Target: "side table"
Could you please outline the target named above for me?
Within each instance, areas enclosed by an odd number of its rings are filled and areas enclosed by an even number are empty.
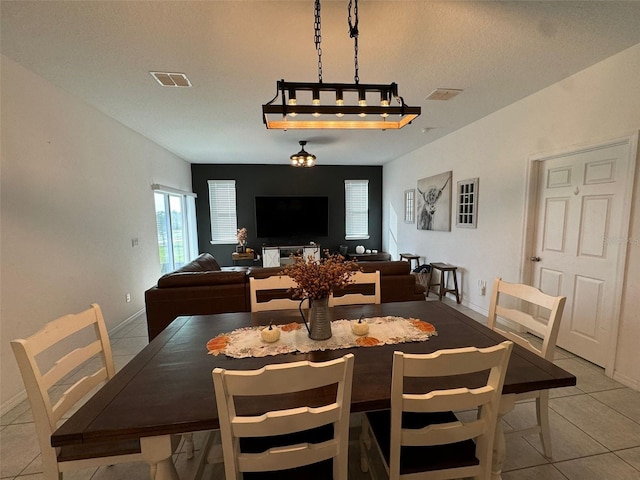
[[[411,269],[413,269],[412,262],[414,259],[416,262],[416,269],[419,265],[419,262],[420,256],[409,253],[400,253],[399,255],[401,260],[405,260],[405,259],[409,262]]]
[[[457,282],[457,277],[456,273],[457,267],[455,266],[444,263],[431,263],[431,272],[426,292],[427,298],[432,287],[439,286],[438,293],[439,300],[442,300],[442,296],[452,292],[456,298],[456,302],[460,305],[460,299]],[[447,289],[447,275],[453,273],[453,281],[454,289]],[[438,270],[440,272],[439,283],[432,283],[434,270]]]

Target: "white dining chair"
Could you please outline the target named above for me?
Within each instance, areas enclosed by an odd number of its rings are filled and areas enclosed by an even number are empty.
[[[352,285],[372,285],[374,289],[373,294],[356,292],[351,294],[345,289],[343,295],[336,296],[332,293],[329,298],[329,306],[364,304],[380,304],[381,300],[380,283],[380,271],[366,272],[356,271],[350,279],[351,281],[347,287],[348,288]]]
[[[500,278],[495,278],[493,287],[488,318],[488,326],[493,330],[538,355],[552,362],[566,297],[549,295],[532,286],[505,282]],[[522,435],[539,433],[545,455],[550,458],[552,454],[552,448],[549,419],[549,390],[542,390],[516,395],[515,401],[520,402],[535,399],[537,425],[524,429],[512,430],[507,433]],[[527,333],[531,333],[540,340],[531,342],[531,337],[527,337]],[[503,320],[501,324],[497,323],[499,318]]]
[[[348,447],[349,417],[354,357],[352,353],[340,358],[324,362],[313,362],[305,361],[268,365],[258,370],[245,371],[216,368],[212,371],[220,428],[226,480],[241,480],[245,472],[265,472],[268,478],[291,478],[347,480],[348,468]],[[287,404],[285,408],[265,411],[260,415],[249,416],[241,414],[236,403],[240,399],[250,397],[256,402],[264,401],[259,397],[278,396],[286,398],[288,393],[310,391],[301,402]],[[326,402],[320,402],[321,396],[313,393],[322,391],[326,394],[328,387],[332,393]]]
[[[500,344],[486,348],[470,347],[437,351],[431,354],[408,354],[395,351],[393,361],[390,410],[367,412],[363,417],[361,440],[361,467],[364,472],[370,471],[368,453],[373,442],[376,446],[391,480],[406,479],[445,480],[471,477],[477,480],[490,480],[494,439],[503,384],[513,344],[507,340]],[[418,392],[411,381],[468,374],[489,371],[485,384],[463,380],[454,388],[421,388]]]
[[[297,283],[290,276],[277,274],[264,278],[259,278],[249,277],[251,312],[286,309],[297,309],[300,305],[300,300],[293,299],[286,295],[289,290],[296,287]],[[260,292],[269,292],[270,296],[276,295],[265,301],[261,301]],[[302,305],[303,308],[308,308],[308,300],[305,300]]]
[[[46,480],[61,480],[63,472],[87,468],[136,461],[144,461],[141,452],[139,439],[105,443],[93,443],[87,447],[76,445],[69,447],[55,448],[51,446],[51,436],[66,415],[99,386],[112,378],[115,373],[110,344],[100,307],[93,303],[90,308],[79,313],[66,315],[48,323],[36,333],[26,338],[10,341],[23,379],[34,420],[41,453],[43,473]],[[60,389],[59,382],[76,374],[81,367],[81,377],[70,386],[64,385],[66,389],[57,400],[55,392]]]

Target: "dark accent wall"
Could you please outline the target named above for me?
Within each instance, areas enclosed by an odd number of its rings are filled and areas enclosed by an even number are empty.
[[[382,242],[382,166],[318,166],[311,168],[296,168],[285,165],[191,164],[193,191],[197,194],[196,209],[200,252],[210,252],[221,265],[232,265],[231,254],[235,249],[235,245],[211,245],[208,187],[207,180],[235,180],[238,223],[238,227],[246,227],[248,231],[247,246],[259,251],[263,245],[281,245],[305,243],[312,241],[333,252],[338,250],[339,245],[349,245],[349,252],[354,252],[356,245],[363,245],[367,248],[381,250]],[[329,233],[327,237],[303,239],[280,238],[268,239],[256,237],[254,197],[258,195],[320,195],[329,197]],[[344,180],[369,180],[369,240],[345,241],[344,190]]]

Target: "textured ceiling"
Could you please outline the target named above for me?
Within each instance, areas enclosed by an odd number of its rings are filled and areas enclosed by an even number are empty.
[[[13,1],[1,0],[1,53],[192,163],[287,163],[288,157],[299,150],[298,140],[308,140],[307,150],[317,155],[319,164],[380,165],[443,136],[640,42],[640,2],[594,1],[495,2],[483,1],[453,2],[360,0],[360,82],[365,83],[398,83],[400,92],[408,105],[421,105],[423,114],[411,125],[399,131],[267,131],[262,122],[261,105],[275,96],[276,80],[317,82],[317,59],[313,38],[313,1]],[[353,83],[353,44],[347,28],[347,1],[327,0],[322,2],[323,81]],[[193,89],[161,88],[150,75],[150,71],[184,72],[193,83]],[[447,102],[426,100],[427,95],[437,87],[464,89],[463,93]]]

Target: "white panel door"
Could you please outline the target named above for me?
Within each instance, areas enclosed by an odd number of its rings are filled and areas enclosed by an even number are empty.
[[[622,142],[551,157],[540,162],[538,182],[536,236],[533,263],[534,284],[547,294],[566,295],[567,300],[560,328],[558,345],[598,365],[606,366],[612,331],[618,322],[619,296],[616,290],[624,273],[618,270],[619,249],[626,249],[626,241],[618,235],[629,221],[624,205],[629,167],[629,142]]]

